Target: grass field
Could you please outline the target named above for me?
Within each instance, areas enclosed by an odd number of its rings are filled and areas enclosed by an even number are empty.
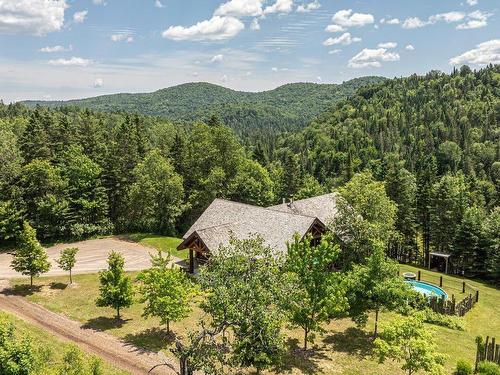
[[[68,288],[50,288],[54,285],[60,285],[67,282],[67,277],[40,278],[37,282],[41,289],[26,297],[32,301],[38,303],[56,312],[63,313],[87,326],[103,330],[108,332],[138,346],[157,351],[164,350],[168,356],[172,356],[168,350],[173,342],[173,337],[168,337],[155,319],[144,320],[141,316],[143,307],[138,303],[123,311],[123,321],[115,321],[113,310],[106,308],[96,308],[94,302],[98,293],[98,284],[97,275],[75,275],[76,287]],[[282,368],[275,371],[297,374],[314,374],[318,373],[352,375],[403,374],[398,364],[390,362],[379,364],[371,358],[372,344],[370,332],[373,327],[373,319],[369,321],[366,329],[359,329],[347,319],[335,321],[325,327],[326,333],[317,338],[314,350],[305,355],[299,350],[302,340],[302,331],[291,329],[286,331],[289,350]],[[448,355],[446,366],[449,374],[459,359],[466,359],[472,362],[475,355],[475,345],[474,340],[477,335],[488,335],[500,338],[500,318],[499,313],[500,291],[487,285],[474,281],[467,281],[471,286],[480,290],[480,302],[465,317],[465,331],[458,331],[436,326],[431,326],[435,331],[435,336],[442,352]],[[201,311],[195,306],[192,314],[184,320],[171,325],[174,332],[184,337],[186,332],[194,328],[201,315]],[[453,293],[459,298],[462,279],[444,275],[444,288],[449,294]],[[439,280],[439,274],[422,269],[422,280],[428,281]],[[393,318],[393,313],[382,313],[381,318],[382,326]],[[417,272],[416,268],[404,265],[400,270]],[[27,282],[18,279],[16,283]],[[137,274],[131,273],[132,278]]]
[[[43,369],[43,375],[54,375],[59,374],[59,371],[65,351],[69,346],[69,344],[64,342],[40,329],[21,320],[14,317],[13,315],[0,311],[0,322],[7,323],[13,323],[16,328],[16,334],[20,337],[25,337],[26,334],[32,339],[32,343],[36,346],[43,349],[49,353],[49,360],[45,362],[47,367]],[[103,368],[104,372],[104,375],[124,375],[128,374],[126,371],[118,370],[105,362]],[[85,355],[85,359],[89,359],[89,355]]]
[[[184,260],[189,258],[189,250],[178,251],[177,247],[181,242],[182,240],[178,238],[164,236],[146,233],[135,233],[133,234],[128,234],[120,236],[124,239],[134,241],[146,246],[155,248],[164,252],[169,252],[173,256]]]

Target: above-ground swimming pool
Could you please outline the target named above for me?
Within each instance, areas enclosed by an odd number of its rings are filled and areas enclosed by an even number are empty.
[[[449,298],[447,294],[444,290],[437,286],[425,282],[413,280],[406,280],[406,282],[412,285],[413,289],[429,297],[434,296],[440,297],[440,299],[443,295],[445,298]]]

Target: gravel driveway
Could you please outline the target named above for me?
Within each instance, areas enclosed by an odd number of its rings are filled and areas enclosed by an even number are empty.
[[[113,237],[96,239],[64,244],[60,244],[47,248],[47,250],[52,266],[51,270],[46,275],[52,276],[68,274],[60,269],[55,261],[59,256],[61,250],[67,247],[78,247],[80,250],[77,255],[77,260],[75,268],[73,270],[73,274],[93,273],[106,268],[107,266],[106,260],[110,251],[115,250],[121,253],[125,259],[125,269],[129,271],[142,270],[150,267],[150,258],[149,253],[155,253],[156,250],[134,242],[128,242]],[[19,277],[23,276],[9,268],[12,257],[11,254],[0,254],[0,279],[6,279]],[[180,261],[180,259],[174,258],[174,262]]]

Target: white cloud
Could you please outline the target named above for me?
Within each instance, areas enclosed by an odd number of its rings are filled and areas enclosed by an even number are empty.
[[[333,49],[335,50],[331,50],[327,53],[331,55],[332,55],[340,53],[342,50],[340,49]]]
[[[214,16],[211,19],[199,22],[191,27],[177,26],[171,26],[161,34],[165,38],[178,41],[185,40],[191,40],[195,41],[208,40],[214,41],[228,39],[234,37],[245,28],[244,24],[236,18],[232,17],[226,17]]]
[[[77,57],[73,57],[69,59],[62,59],[64,58],[53,60],[49,60],[48,63],[49,65],[58,66],[72,66],[85,67],[91,64],[92,62],[91,60]]]
[[[47,46],[39,49],[39,52],[46,53],[53,53],[60,52],[71,51],[72,49],[72,45],[68,45],[70,46],[67,48],[63,46],[59,45],[55,45],[57,46]]]
[[[345,45],[349,45],[355,42],[360,42],[362,39],[358,37],[354,37],[348,32],[347,32],[336,38],[329,38],[322,43],[326,46],[329,46],[338,44]]]
[[[334,33],[336,32],[340,32],[345,31],[345,30],[342,26],[334,24],[330,24],[332,25],[328,25],[325,29],[325,31]]]
[[[106,5],[104,0],[93,0],[93,3],[96,5]]]
[[[422,21],[420,18],[416,17],[411,17],[404,20],[402,27],[408,29],[420,28],[426,26],[428,23],[426,21]]]
[[[113,42],[124,42],[122,41],[129,43],[133,42],[134,40],[133,36],[128,33],[118,33],[116,34],[112,34],[110,38]]]
[[[322,82],[322,77],[321,76],[317,76],[317,78],[316,78],[318,82]]]
[[[487,26],[488,20],[488,18],[492,16],[492,14],[490,13],[484,13],[478,10],[468,14],[467,17],[466,22],[459,24],[456,28],[461,30],[481,28]]]
[[[93,86],[95,88],[99,88],[103,87],[103,80],[102,78],[99,78],[95,79]]]
[[[388,24],[400,24],[400,20],[397,18],[391,18],[393,19],[386,20],[385,23]]]
[[[0,0],[0,34],[24,34],[42,36],[60,30],[64,23],[64,12],[67,7],[66,0]]]
[[[306,4],[302,4],[297,7],[297,12],[301,13],[305,13],[313,11],[321,8],[321,3],[317,0],[315,0],[311,2]]]
[[[437,22],[454,23],[459,22],[463,20],[467,17],[475,17],[470,15],[468,16],[462,12],[453,11],[449,12],[432,15],[425,21],[417,17],[411,17],[406,19],[403,24],[402,27],[406,29],[411,29],[424,27],[430,25],[436,24]]]
[[[477,45],[477,48],[468,51],[458,56],[454,57],[449,60],[450,65],[472,64],[485,65],[490,63],[493,64],[500,64],[500,39],[494,39]]]
[[[164,6],[161,2],[160,0],[155,0],[155,7],[160,8],[164,8]]]
[[[279,13],[290,13],[293,9],[293,0],[276,0],[274,4],[267,6],[264,10],[264,14]]]
[[[471,6],[474,6],[478,4],[478,0],[466,0],[467,4]]]
[[[333,17],[332,16],[332,21],[336,24],[347,28],[350,27],[360,27],[365,25],[374,23],[374,19],[373,15],[369,14],[359,13],[353,13],[352,8],[347,10],[341,10],[335,13]]]
[[[465,14],[462,12],[458,12],[454,11],[452,12],[442,13],[430,16],[428,22],[428,23],[433,24],[440,21],[443,21],[447,23],[459,22],[465,18]]]
[[[395,42],[387,42],[383,43],[379,43],[378,46],[380,48],[392,49],[397,47],[397,43]]]
[[[415,50],[414,46],[410,44],[406,45],[405,49],[409,51],[411,51]]]
[[[256,31],[260,30],[260,26],[259,21],[257,18],[254,18],[251,23],[250,25],[250,29],[254,31]]]
[[[220,79],[220,81],[225,83],[228,82],[228,76],[224,74]]]
[[[219,6],[214,13],[215,16],[232,16],[236,17],[251,16],[260,16],[262,13],[262,4],[263,0],[231,0]]]
[[[387,49],[383,48],[373,49],[369,49],[365,48],[360,52],[349,60],[348,66],[352,68],[381,67],[381,62],[392,61],[399,61],[400,57],[398,53],[391,52],[387,52]]]
[[[224,58],[224,55],[220,54],[213,56],[210,60],[211,63],[220,62],[222,62]]]
[[[87,16],[88,12],[87,10],[83,10],[85,11],[75,12],[73,15],[73,19],[75,23],[83,23],[85,20]]]

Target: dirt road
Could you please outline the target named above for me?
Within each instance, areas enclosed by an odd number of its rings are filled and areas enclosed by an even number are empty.
[[[157,353],[149,352],[123,342],[108,334],[90,329],[83,329],[80,323],[71,320],[66,317],[52,312],[19,296],[14,295],[10,293],[8,280],[0,280],[0,309],[13,314],[15,316],[43,329],[61,339],[65,341],[73,342],[86,352],[97,355],[116,367],[137,375],[147,374],[150,369],[162,361]],[[175,374],[174,370],[162,365],[150,374]]]
[[[108,237],[110,238],[96,239],[64,244],[58,244],[46,249],[50,260],[52,264],[51,270],[43,276],[49,276],[64,275],[67,273],[60,269],[55,261],[59,256],[61,250],[67,247],[78,247],[80,250],[77,255],[77,261],[72,274],[94,273],[107,267],[107,258],[110,251],[115,250],[119,252],[124,256],[125,262],[125,269],[128,271],[134,271],[148,268],[151,266],[149,253],[155,253],[156,250],[137,243],[124,241],[114,237]],[[6,279],[18,277],[23,276],[11,269],[10,265],[13,255],[4,253],[0,255],[0,279]],[[174,258],[174,262],[180,261],[180,259]]]

